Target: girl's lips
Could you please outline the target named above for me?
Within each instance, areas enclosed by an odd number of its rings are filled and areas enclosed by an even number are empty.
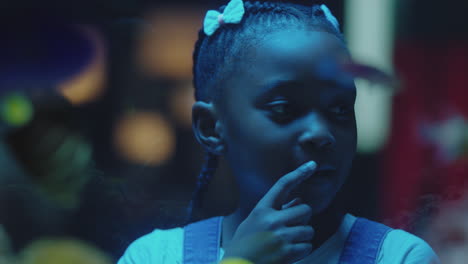
[[[315,179],[322,179],[333,178],[336,174],[337,170],[334,166],[327,164],[323,164],[317,163],[318,167],[313,173],[307,181],[305,182],[312,181]],[[302,164],[306,163],[307,162],[303,162]]]
[[[293,196],[296,195],[300,195],[306,193],[318,191],[317,193],[321,193],[331,191],[333,190],[337,177],[337,170],[332,167],[327,167],[323,167],[318,169],[307,179],[303,183],[299,185],[296,191]]]
[[[317,168],[317,172],[324,171],[336,171],[336,168],[332,167],[334,166],[328,165],[319,165],[318,170]]]
[[[335,170],[318,170],[309,178],[312,180],[318,178],[332,178],[335,174]]]
[[[336,174],[336,168],[330,165],[324,164],[326,165],[319,165],[317,169],[311,176],[307,181],[309,181],[314,182],[314,181],[323,179],[328,180],[334,178],[334,177]]]

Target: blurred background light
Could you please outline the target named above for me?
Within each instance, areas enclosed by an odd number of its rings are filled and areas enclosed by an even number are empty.
[[[110,257],[96,248],[81,241],[68,239],[42,239],[33,242],[20,252],[20,260],[18,264],[75,264],[81,263],[92,264],[109,264],[113,263]]]
[[[127,114],[118,122],[114,132],[114,142],[118,152],[122,157],[131,162],[146,165],[161,165],[171,158],[174,154],[176,141],[175,134],[171,125],[161,114],[153,112],[136,112]]]
[[[429,220],[427,227],[424,231],[423,237],[433,248],[438,255],[441,261],[440,263],[451,264],[465,263],[468,258],[468,198],[466,194],[463,197],[457,200],[453,200],[442,203],[433,218]]]
[[[140,46],[137,57],[138,62],[141,66],[143,70],[146,74],[178,79],[181,78],[191,78],[192,59],[192,55],[194,44],[197,38],[197,33],[202,24],[202,18],[200,15],[203,13],[196,9],[178,7],[163,7],[155,9],[153,12],[148,14],[146,20],[148,24],[142,28],[140,40],[139,39]]]
[[[392,61],[393,53],[395,0],[355,0],[351,1],[345,1],[345,32],[350,50],[354,59],[362,63],[372,65],[387,72],[393,72]],[[356,85],[358,90],[356,103],[355,107],[358,131],[358,151],[366,153],[378,151],[386,142],[389,132],[391,109],[391,103],[392,89],[381,84],[372,84],[363,80],[357,80]]]
[[[37,109],[35,118],[25,126],[15,130],[14,132],[8,133],[6,138],[11,152],[23,168],[28,177],[38,190],[47,197],[49,202],[53,202],[55,206],[68,209],[77,208],[80,204],[82,191],[88,182],[93,176],[90,172],[92,161],[92,147],[84,137],[79,133],[65,124],[63,119],[70,118],[69,114],[59,118],[51,112]],[[63,108],[62,112],[67,112]]]
[[[468,122],[462,115],[455,115],[440,122],[426,122],[421,127],[421,139],[427,144],[431,145],[436,149],[435,154],[437,161],[443,164],[450,164],[466,156],[466,141],[468,137]]]
[[[192,122],[192,106],[195,102],[194,95],[194,90],[192,82],[186,81],[175,87],[173,89],[170,99],[170,107],[171,113],[174,119],[182,126],[186,128],[191,128]]]
[[[18,92],[14,92],[7,95],[2,98],[0,103],[1,107],[1,111],[0,113],[4,122],[9,125],[15,127],[21,126],[27,123],[32,119],[34,110],[31,101],[25,96]]]
[[[84,67],[79,73],[64,81],[58,86],[61,94],[70,102],[75,105],[91,102],[99,98],[99,96],[103,94],[106,82],[106,52],[103,40],[97,32],[89,28],[80,28],[84,36],[91,42],[94,49],[94,55],[89,64]]]

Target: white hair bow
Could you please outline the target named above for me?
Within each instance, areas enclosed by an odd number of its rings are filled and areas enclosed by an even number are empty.
[[[230,23],[235,24],[240,23],[245,12],[243,0],[231,0],[225,8],[223,13],[213,10],[209,10],[206,15],[204,21],[204,31],[206,35],[210,36],[215,33],[220,26],[225,23]]]
[[[329,20],[336,29],[339,29],[339,23],[335,16],[332,14],[328,7],[324,4],[323,3],[320,7],[324,13],[326,18]]]

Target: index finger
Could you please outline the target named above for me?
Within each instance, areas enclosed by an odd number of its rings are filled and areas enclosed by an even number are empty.
[[[315,170],[317,166],[316,162],[310,161],[299,167],[293,171],[281,177],[270,189],[259,202],[256,206],[262,206],[280,209],[285,202],[288,197],[290,192],[299,184],[311,176]]]

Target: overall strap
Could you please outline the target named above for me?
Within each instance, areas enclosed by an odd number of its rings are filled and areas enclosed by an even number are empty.
[[[378,223],[362,218],[357,218],[349,234],[340,258],[339,264],[375,264],[377,261],[381,247],[386,236],[392,229],[382,224]]]
[[[206,264],[217,263],[219,260],[219,253],[222,222],[222,217],[215,217],[189,224],[184,229],[183,264]]]

